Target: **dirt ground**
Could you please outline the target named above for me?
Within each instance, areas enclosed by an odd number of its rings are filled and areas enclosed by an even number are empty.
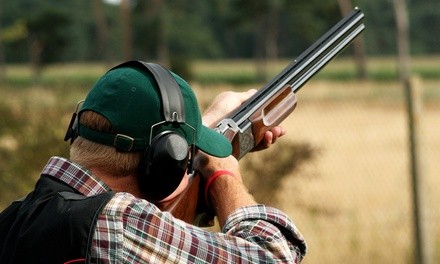
[[[317,85],[313,91],[306,93],[302,103],[300,95],[297,110],[282,124],[288,129],[288,134],[283,140],[309,142],[319,152],[314,161],[301,166],[300,171],[284,180],[283,189],[279,194],[280,205],[294,220],[308,242],[309,251],[304,263],[411,263],[414,245],[412,193],[408,147],[408,127],[404,104],[385,94],[374,100],[361,99],[375,92],[367,87],[353,92],[353,88],[342,87],[338,91],[351,99],[338,98],[329,100],[323,100],[327,88]],[[424,107],[419,121],[420,127],[420,185],[423,202],[424,217],[423,222],[426,227],[427,248],[436,259],[440,260],[439,252],[440,244],[440,209],[437,204],[440,200],[439,158],[440,154],[440,104],[431,104]]]

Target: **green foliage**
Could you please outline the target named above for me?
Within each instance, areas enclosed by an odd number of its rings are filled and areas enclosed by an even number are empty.
[[[395,24],[393,6],[392,1],[372,1],[364,0],[359,6],[365,11],[365,19],[366,29],[364,33],[365,46],[368,53],[373,54],[396,54],[395,33]]]
[[[210,27],[208,26],[215,17],[210,6],[210,1],[193,1],[190,6],[186,0],[179,0],[181,1],[176,1],[170,11],[171,13],[170,22],[169,43],[172,57],[174,55],[195,58],[212,58],[219,57],[221,52],[221,48],[215,38],[214,33]]]
[[[22,20],[16,20],[15,23],[5,28],[0,31],[0,41],[2,41],[6,43],[12,43],[23,39],[27,37],[28,33],[27,31],[25,22]]]
[[[367,29],[364,34],[367,51],[371,54],[395,54],[396,50],[395,37],[395,21],[392,1],[379,1],[359,0],[359,6],[364,10],[366,17],[366,25]],[[440,2],[436,0],[425,0],[423,1],[407,1],[410,23],[411,50],[413,54],[438,54],[440,51],[440,39],[432,36],[433,32],[437,32],[440,27]]]
[[[40,13],[34,15],[27,20],[27,29],[29,33],[29,38],[31,43],[31,49],[41,49],[42,58],[42,62],[51,62],[58,61],[59,58],[69,42],[69,34],[66,30],[70,22],[70,18],[65,14],[55,9],[47,9]]]
[[[411,20],[412,24],[410,30],[412,41],[412,49],[415,54],[424,54],[437,53],[439,52],[440,42],[438,37],[433,36],[433,32],[439,32],[440,24],[440,17],[439,13],[440,7],[440,1],[426,1],[410,1],[409,5],[410,15]]]
[[[29,52],[32,49],[43,49],[42,56],[42,62],[60,61],[65,55],[63,53],[67,51],[66,47],[72,45],[72,30],[71,26],[74,24],[71,15],[76,9],[75,2],[72,6],[67,6],[62,2],[54,0],[36,1],[38,0],[21,0],[19,1],[3,1],[0,3],[2,11],[1,20],[1,25],[6,28],[12,27],[18,23],[24,23],[26,30],[26,34],[23,38],[17,39],[14,42],[5,44],[5,56],[7,61],[12,61],[16,62],[27,61],[30,55]],[[39,46],[35,46],[37,42]]]
[[[272,18],[279,35],[276,40],[279,57],[295,57],[335,23],[341,16],[337,1],[310,0],[306,1],[268,0],[261,1],[241,0],[196,0],[192,1],[176,0],[166,1],[163,10],[154,10],[156,1],[146,0],[144,1],[132,1],[132,24],[134,56],[138,58],[153,60],[158,57],[158,45],[163,45],[169,48],[169,56],[185,56],[193,59],[250,58],[255,55],[255,48],[259,42],[255,37],[255,31],[260,28],[259,19],[264,16],[266,22]],[[91,61],[103,59],[102,48],[97,43],[97,29],[91,1],[87,0],[66,1],[48,0],[1,1],[0,31],[10,41],[3,43],[6,62],[23,62],[29,60],[29,38],[34,35],[44,40],[46,61]],[[358,0],[354,2],[365,12],[367,29],[363,34],[368,54],[395,54],[395,25],[392,1],[376,1]],[[438,0],[408,1],[411,23],[411,47],[414,54],[433,54],[440,53],[440,39],[432,36],[440,26],[440,4]],[[107,60],[121,60],[122,34],[120,11],[118,5],[110,5],[103,2],[102,6],[109,33],[105,46],[109,51]],[[30,26],[25,36],[19,26],[21,21]],[[271,35],[268,29],[263,23],[262,29],[267,39]]]

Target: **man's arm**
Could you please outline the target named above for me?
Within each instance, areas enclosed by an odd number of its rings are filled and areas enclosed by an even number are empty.
[[[206,197],[207,201],[215,212],[218,218],[221,227],[223,227],[228,216],[235,210],[241,207],[249,206],[257,204],[252,196],[248,192],[242,181],[237,160],[232,156],[225,158],[216,158],[200,152],[196,155],[194,165],[196,169],[203,177],[205,184]],[[210,177],[217,177],[214,179],[210,179]],[[207,185],[208,181],[211,184]]]
[[[242,183],[242,182],[228,175],[223,175],[216,180],[215,180],[211,187],[209,191],[209,198],[212,204],[212,207],[215,208],[220,225],[223,227],[229,215],[238,208],[249,206],[257,204],[252,196],[248,192],[246,188]]]
[[[306,246],[303,238],[295,226],[286,214],[276,209],[262,205],[253,205],[241,207],[228,214],[229,209],[222,209],[229,215],[223,227],[221,232],[210,232],[174,218],[170,213],[164,212],[145,200],[137,198],[127,193],[117,193],[109,203],[104,208],[98,220],[93,243],[95,249],[103,252],[111,258],[116,258],[121,262],[136,262],[155,263],[159,262],[180,263],[292,263],[299,263],[305,255]],[[213,183],[212,195],[216,195],[214,190],[226,186],[230,187],[232,182],[228,183],[220,175],[217,182]],[[230,208],[245,204],[248,201],[240,201]],[[228,193],[222,191],[220,195]],[[233,200],[226,197],[228,201]]]
[[[198,153],[195,160],[195,168],[199,170],[206,183],[215,172],[224,170],[232,172],[233,175],[223,174],[219,175],[209,186],[209,190],[207,190],[208,197],[205,197],[211,202],[211,206],[215,211],[221,226],[223,226],[228,216],[237,208],[256,204],[255,200],[248,192],[242,181],[237,160],[232,156],[222,159],[209,156],[203,153]],[[254,94],[258,90],[252,89],[245,92],[225,92],[218,95],[203,115],[203,122],[205,126],[215,127],[220,120],[234,110]],[[285,131],[282,127],[278,126],[266,132],[263,140],[256,150],[260,150],[268,148],[275,142],[277,138],[285,135]]]
[[[178,189],[168,197],[156,204],[162,210],[171,212],[176,217],[192,224],[194,220],[197,225],[211,225],[212,217],[193,219],[197,216],[196,207],[199,203],[199,197],[200,192],[199,187],[201,179],[196,175],[187,187],[189,177],[185,177]],[[254,88],[246,92],[223,92],[216,97],[210,106],[205,112],[203,116],[203,123],[205,126],[216,127],[217,123],[237,108],[257,91]],[[270,147],[277,139],[285,134],[284,128],[277,126],[265,133],[259,145],[255,147],[254,151],[266,149]],[[201,210],[207,210],[206,208]]]

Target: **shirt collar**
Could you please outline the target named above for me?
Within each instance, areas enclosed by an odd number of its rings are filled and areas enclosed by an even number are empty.
[[[75,189],[82,194],[86,196],[91,196],[99,194],[105,192],[110,191],[110,188],[102,181],[96,177],[88,170],[78,164],[61,157],[52,157],[48,162],[42,172],[42,174],[50,176],[58,179],[64,182]]]

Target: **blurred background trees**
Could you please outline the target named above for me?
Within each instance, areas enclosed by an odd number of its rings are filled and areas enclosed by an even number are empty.
[[[259,66],[259,76],[265,76],[265,62],[278,58],[294,58],[335,23],[350,6],[358,6],[365,12],[367,29],[363,36],[365,44],[357,51],[377,56],[395,54],[395,26],[392,1],[343,0],[333,1],[308,0],[304,1],[270,0],[196,0],[192,1],[176,0],[146,0],[142,1],[130,0],[83,0],[67,1],[45,0],[1,0],[0,5],[0,63],[32,63],[37,75],[44,65],[55,62],[79,62],[114,61],[135,58],[158,61],[168,66],[184,69],[193,59],[229,59],[254,58]],[[431,36],[440,28],[440,2],[436,0],[407,1],[410,12],[411,28],[412,54],[431,54],[440,52],[440,39]],[[361,70],[360,77],[365,77]]]

